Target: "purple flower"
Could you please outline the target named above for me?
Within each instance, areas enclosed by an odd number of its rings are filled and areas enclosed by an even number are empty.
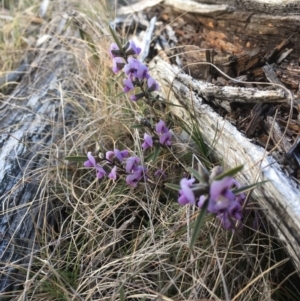
[[[159,177],[163,178],[163,179],[167,177],[167,176],[164,170],[160,169],[158,169],[154,174],[155,177]]]
[[[132,101],[136,101],[144,97],[145,95],[145,93],[138,93],[140,94],[132,95],[131,94],[130,98]]]
[[[113,150],[115,151],[107,151],[106,154],[106,158],[107,160],[112,162],[113,161],[115,157],[121,162],[129,155],[129,152],[127,150],[123,150],[121,151],[117,149]]]
[[[136,55],[140,54],[141,50],[141,48],[140,48],[135,45],[134,41],[130,40],[126,43],[126,44],[124,48],[126,48],[125,52],[127,56],[128,55]]]
[[[213,181],[210,187],[210,196],[208,208],[208,211],[214,213],[218,213],[222,210],[229,208],[230,204],[235,201],[235,196],[230,189],[230,188],[234,183],[234,179],[231,177],[226,177],[220,180],[214,181]]]
[[[114,73],[117,73],[122,70],[125,65],[125,64],[122,58],[120,57],[114,57],[113,60],[113,67],[112,69]]]
[[[138,164],[140,163],[140,159],[137,157],[129,157],[126,162],[126,166],[125,168],[127,173],[130,173],[136,171],[138,168]]]
[[[199,201],[197,205],[198,205],[199,208],[203,208],[202,207],[204,203],[207,199],[207,197],[203,195],[199,197]]]
[[[164,145],[171,146],[171,140],[172,136],[170,132],[169,132],[162,134],[160,137],[160,144]]]
[[[132,57],[129,57],[128,60],[128,65],[127,63],[124,67],[124,71],[128,78],[132,80],[132,79],[137,78],[140,80],[149,78],[148,69],[148,68],[137,59]]]
[[[101,165],[97,164],[95,159],[93,155],[92,157],[91,151],[90,153],[89,151],[87,155],[88,159],[84,164],[85,167],[94,167],[96,170],[96,174],[97,178],[101,179],[106,173],[104,169],[103,169]]]
[[[116,168],[118,167],[114,166],[108,176],[110,178],[114,180],[118,179],[117,178]]]
[[[128,58],[128,62],[124,67],[124,73],[129,77],[127,78],[134,79],[132,78],[136,77],[136,73],[140,66],[141,62],[135,58],[130,57]]]
[[[140,63],[140,65],[136,73],[136,76],[139,80],[148,79],[150,76],[148,72],[148,69],[144,64]]]
[[[194,178],[189,179],[185,178],[182,178],[180,182],[181,189],[179,192],[180,195],[178,199],[178,202],[180,205],[184,205],[189,204],[194,205],[195,203],[195,196],[191,188],[191,187],[195,180]]]
[[[166,126],[163,120],[161,120],[157,123],[156,127],[156,131],[158,134],[162,134],[170,132],[169,131],[169,130]]]
[[[126,183],[131,186],[135,188],[140,180],[141,180],[143,176],[146,172],[147,171],[145,167],[141,166],[137,166],[137,168],[134,172],[134,173],[127,176],[126,179]]]
[[[114,150],[115,155],[120,162],[122,162],[129,154],[128,150],[124,150],[120,151],[117,149]]]
[[[101,179],[102,177],[106,175],[106,171],[102,168],[103,167],[97,164],[96,168],[97,174],[97,178]]]
[[[243,193],[239,193],[241,194],[236,195],[235,201],[239,203],[242,206],[243,205],[246,198],[246,195]],[[241,188],[241,186],[239,182],[234,179],[233,180],[233,188]]]
[[[113,58],[118,57],[122,57],[123,55],[121,50],[120,52],[118,45],[116,43],[112,43],[110,47],[110,48],[109,52],[111,57]]]
[[[151,77],[149,77],[147,81],[148,88],[148,92],[151,92],[159,90],[159,86],[157,82]]]
[[[109,161],[113,161],[114,157],[115,157],[115,153],[112,151],[107,151],[106,154],[106,159]]]
[[[227,211],[230,215],[231,216],[236,220],[241,220],[242,218],[242,207],[239,203],[235,201],[236,202],[231,202],[231,203],[228,209],[227,210]]]
[[[217,215],[217,217],[221,222],[221,224],[223,228],[229,230],[227,229],[231,229],[233,225],[232,226],[231,222],[228,217],[228,213],[226,211],[222,213]]]
[[[144,135],[144,143],[142,144],[142,148],[145,150],[153,146],[153,140],[151,136],[146,133]]]
[[[124,84],[123,92],[124,91],[126,93],[127,93],[133,89],[134,89],[134,86],[132,82],[129,78],[127,78],[123,80]]]
[[[96,165],[96,161],[94,157],[91,153],[92,152],[88,152],[87,156],[88,158],[88,160],[84,162],[84,166],[87,167],[96,167],[97,163]]]
[[[242,207],[236,202],[231,202],[231,203],[228,209],[220,211],[220,212],[217,216],[217,218],[221,221],[221,225],[226,229],[234,229],[235,227],[236,222],[241,220],[242,218]]]

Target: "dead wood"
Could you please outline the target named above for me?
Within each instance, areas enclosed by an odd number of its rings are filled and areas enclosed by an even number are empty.
[[[55,205],[54,200],[47,201],[47,189],[51,188],[40,184],[45,181],[45,169],[53,163],[57,162],[60,151],[52,154],[51,148],[62,136],[64,131],[75,124],[75,120],[72,107],[68,104],[60,102],[65,97],[62,91],[75,89],[75,80],[71,78],[78,72],[78,65],[75,59],[75,54],[71,48],[75,40],[74,33],[70,27],[65,27],[69,16],[60,14],[42,29],[41,34],[47,37],[47,41],[37,48],[34,59],[27,69],[20,83],[9,96],[2,95],[1,106],[0,170],[0,293],[17,290],[20,283],[24,283],[31,256],[40,250],[35,238],[46,219],[53,226],[53,215],[48,217],[48,213]]]
[[[243,164],[244,168],[239,179],[241,183],[248,184],[258,181],[269,180],[266,184],[255,189],[253,196],[266,211],[266,214],[273,224],[278,236],[284,241],[285,245],[297,268],[300,268],[300,239],[299,235],[300,227],[299,191],[296,184],[284,174],[281,168],[272,156],[267,156],[263,148],[255,145],[232,125],[220,116],[208,105],[207,105],[199,92],[199,88],[200,83],[188,75],[184,74],[176,67],[172,66],[158,57],[153,60],[151,65],[154,77],[158,80],[162,87],[161,92],[162,97],[168,101],[181,106],[171,106],[173,113],[187,122],[191,121],[191,117],[187,112],[191,110],[198,121],[204,140],[210,145],[215,141],[213,149],[216,157],[225,161],[228,166],[235,166]]]

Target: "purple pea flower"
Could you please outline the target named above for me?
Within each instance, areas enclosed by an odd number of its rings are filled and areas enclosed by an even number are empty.
[[[137,47],[134,42],[135,41],[129,40],[124,47],[126,49],[125,51],[126,55],[136,55],[140,54],[141,50],[141,48]]]
[[[142,144],[142,148],[145,150],[153,146],[153,140],[151,136],[146,133],[144,135],[144,143]]]
[[[115,156],[115,153],[112,151],[107,151],[106,154],[106,158],[107,160],[112,162]]]
[[[230,215],[231,216],[236,220],[241,220],[242,218],[242,207],[239,203],[235,201],[236,202],[232,202],[227,210],[227,211]]]
[[[197,205],[198,205],[199,208],[203,208],[202,207],[204,203],[207,199],[207,197],[203,195],[199,197],[199,201]]]
[[[220,212],[217,216],[217,218],[221,221],[221,225],[226,229],[234,229],[236,222],[241,220],[242,218],[242,207],[236,202],[232,202],[229,207],[228,209],[220,211]]]
[[[160,142],[160,144],[164,145],[171,146],[171,140],[172,136],[170,132],[166,132],[168,133],[165,133],[161,135],[159,140]]]
[[[124,150],[120,151],[117,149],[115,149],[114,152],[115,155],[120,162],[121,162],[125,159],[124,158],[128,157],[129,153],[128,150]]]
[[[191,187],[195,180],[194,178],[189,179],[185,178],[183,178],[182,180],[181,178],[180,184],[181,188],[179,192],[180,195],[178,199],[178,203],[181,205],[184,205],[189,204],[194,205],[195,203],[195,196],[191,188]]]
[[[164,170],[160,169],[158,169],[154,174],[155,177],[162,177],[160,178],[165,179],[167,176]]]
[[[150,76],[148,72],[148,69],[144,64],[140,63],[140,65],[136,73],[136,76],[139,80],[148,79]]]
[[[130,57],[128,58],[128,62],[124,67],[124,73],[127,75],[129,79],[134,79],[132,78],[136,77],[136,73],[140,66],[141,62],[135,58]]]
[[[125,169],[127,173],[130,173],[136,171],[138,168],[138,164],[140,163],[140,159],[137,157],[129,157],[126,162],[126,166]]]
[[[213,181],[210,187],[210,197],[208,207],[208,211],[214,213],[218,213],[222,210],[229,208],[230,204],[235,201],[235,196],[230,189],[230,188],[234,183],[234,179],[231,177],[226,177],[220,180],[214,181]]]
[[[147,81],[148,88],[148,92],[151,92],[159,90],[159,86],[157,82],[151,77],[149,77]]]
[[[114,166],[108,176],[110,178],[114,180],[118,179],[117,178],[116,168],[118,167]]]
[[[112,43],[110,47],[110,48],[109,52],[111,57],[113,58],[118,57],[122,57],[123,55],[121,50],[120,52],[118,45],[116,43]]]
[[[170,132],[169,131],[169,130],[166,126],[163,120],[161,120],[157,123],[156,127],[156,131],[158,134],[162,134]]]
[[[217,215],[217,217],[221,222],[222,227],[225,229],[230,230],[228,229],[232,228],[232,226],[231,222],[228,217],[228,212],[224,211],[224,212]]]
[[[88,159],[84,164],[85,167],[94,167],[96,170],[96,177],[100,179],[105,175],[106,175],[106,171],[103,169],[101,165],[97,164],[95,158],[89,151],[87,155]]]
[[[106,171],[101,167],[103,166],[97,165],[96,169],[97,173],[97,178],[100,179],[106,175]]]
[[[135,78],[137,78],[140,80],[144,79],[144,78],[148,79],[149,78],[148,69],[146,66],[137,59],[132,57],[129,57],[128,60],[128,65],[127,63],[124,67],[124,71],[128,78],[132,80]]]
[[[134,86],[132,82],[129,78],[127,78],[123,80],[124,84],[123,92],[124,91],[126,93],[127,93],[133,89],[134,89]]]
[[[126,178],[126,183],[130,186],[135,187],[133,188],[137,187],[138,182],[142,179],[143,176],[146,172],[147,171],[145,167],[141,166],[137,166],[137,167],[133,174],[128,175]]]
[[[88,160],[84,162],[84,166],[87,167],[96,167],[97,164],[95,159],[93,155],[92,156],[91,152],[88,152],[87,154]]]
[[[111,162],[116,158],[121,162],[129,155],[129,152],[127,150],[123,150],[121,151],[117,149],[113,150],[115,151],[107,151],[106,154],[106,159]]]
[[[114,73],[117,73],[122,70],[125,65],[124,60],[120,57],[114,57],[113,60],[113,67],[112,69]]]

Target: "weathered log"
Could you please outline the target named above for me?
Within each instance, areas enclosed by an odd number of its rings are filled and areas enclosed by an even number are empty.
[[[300,202],[299,191],[296,184],[285,175],[278,164],[271,155],[267,157],[264,149],[254,144],[227,121],[221,117],[208,105],[204,103],[201,95],[201,88],[204,83],[197,81],[188,75],[183,73],[176,67],[169,64],[157,56],[152,62],[150,67],[153,71],[153,75],[160,84],[162,97],[168,101],[181,106],[171,106],[172,112],[189,123],[190,117],[185,108],[192,110],[198,120],[202,135],[207,144],[210,145],[214,142],[214,153],[217,158],[222,159],[230,166],[244,165],[243,171],[239,177],[240,183],[247,184],[268,180],[268,182],[254,190],[253,197],[258,201],[261,206],[267,210],[267,215],[274,226],[278,236],[284,242],[289,253],[296,267],[300,269]]]
[[[30,257],[35,249],[35,238],[36,232],[43,222],[51,205],[43,197],[46,193],[45,187],[41,186],[44,170],[51,163],[58,160],[51,155],[51,147],[63,133],[63,128],[74,124],[73,111],[70,105],[64,104],[62,90],[67,87],[71,90],[74,83],[70,80],[77,70],[75,56],[68,48],[73,42],[66,40],[68,36],[75,36],[70,27],[64,28],[68,19],[67,15],[57,15],[48,25],[48,33],[43,32],[48,39],[37,51],[34,59],[20,83],[9,96],[2,96],[0,109],[1,115],[0,160],[1,164],[0,175],[0,293],[18,289],[18,285],[26,279],[27,267],[30,261]]]

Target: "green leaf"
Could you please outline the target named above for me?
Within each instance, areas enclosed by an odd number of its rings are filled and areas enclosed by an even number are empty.
[[[192,235],[190,245],[190,247],[192,250],[195,243],[199,236],[201,229],[202,226],[205,220],[206,215],[207,211],[207,207],[208,207],[209,200],[207,199],[204,203],[199,214],[195,223],[195,224]]]
[[[216,180],[220,180],[224,178],[229,176],[233,176],[235,175],[243,169],[243,165],[242,165],[235,167],[226,171],[222,173],[213,179]]]
[[[161,149],[160,145],[156,145],[155,148],[154,152],[153,153],[152,161],[155,162],[156,162],[157,159],[160,153]]]
[[[173,190],[179,191],[180,189],[180,185],[178,185],[170,183],[166,183],[163,185],[166,185],[164,186]]]
[[[162,148],[158,145],[156,145],[154,151],[150,153],[150,154],[146,156],[145,160],[146,162],[150,162],[152,160],[154,162],[155,162],[160,153],[161,149]]]
[[[203,182],[203,178],[201,176],[195,169],[191,167],[187,167],[187,169],[200,183]]]
[[[79,27],[78,26],[80,36],[82,40],[85,40],[85,32]]]
[[[235,189],[231,191],[235,194],[239,194],[243,192],[245,192],[249,190],[253,189],[258,186],[262,185],[267,182],[269,182],[269,180],[264,180],[266,181],[263,181],[256,183],[246,186],[236,189]]]
[[[119,290],[120,296],[120,300],[122,301],[126,301],[126,298],[124,290],[124,286],[122,284]]]
[[[130,127],[132,128],[139,129],[144,128],[144,126],[140,124],[134,124]]]
[[[123,47],[118,37],[115,32],[112,28],[113,27],[109,26],[109,29],[113,37],[113,38],[118,46],[119,50],[122,51],[123,51]]]
[[[78,162],[82,162],[87,161],[87,156],[69,156],[65,157],[65,160],[69,161]]]

